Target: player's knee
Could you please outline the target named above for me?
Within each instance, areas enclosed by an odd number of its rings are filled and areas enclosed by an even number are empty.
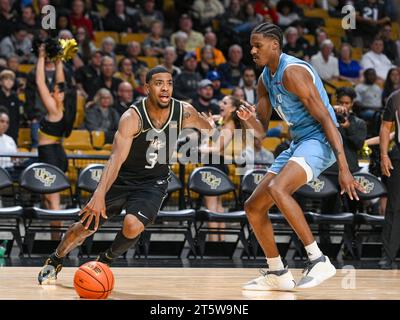
[[[266,187],[266,191],[268,195],[269,195],[274,199],[278,198],[286,194],[285,188],[280,184],[275,182],[276,181],[271,181]]]
[[[249,219],[251,219],[260,214],[260,212],[259,208],[256,203],[257,202],[250,198],[249,199],[245,201],[244,207],[246,214]]]
[[[125,236],[129,238],[133,238],[137,236],[144,230],[144,226],[142,222],[138,220],[138,218],[132,215],[126,215],[123,225],[123,232]]]

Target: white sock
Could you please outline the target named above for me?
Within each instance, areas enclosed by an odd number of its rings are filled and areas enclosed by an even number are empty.
[[[266,258],[267,262],[269,268],[267,269],[270,271],[277,271],[285,269],[281,258],[280,255],[274,258]]]
[[[310,260],[311,261],[315,260],[319,258],[323,255],[316,242],[315,240],[314,242],[307,246],[305,246],[305,249]]]

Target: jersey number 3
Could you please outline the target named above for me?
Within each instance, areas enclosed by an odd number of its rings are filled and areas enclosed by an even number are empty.
[[[150,152],[148,155],[147,160],[149,164],[145,166],[146,169],[150,169],[154,168],[154,167],[157,162],[158,158],[158,154],[154,152]]]

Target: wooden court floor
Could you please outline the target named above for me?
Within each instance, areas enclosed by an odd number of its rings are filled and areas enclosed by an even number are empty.
[[[259,275],[257,268],[119,268],[112,268],[115,278],[115,287],[109,299],[124,300],[134,299],[139,300],[215,300],[245,300],[249,299],[282,300],[330,299],[349,300],[379,299],[392,300],[400,299],[400,270],[385,271],[377,270],[344,270],[338,269],[336,276],[317,287],[309,289],[298,289],[292,292],[242,292],[241,285]],[[2,267],[0,271],[0,299],[33,300],[74,300],[78,298],[73,287],[73,275],[77,268],[64,268],[59,275],[58,284],[51,286],[38,286],[37,281],[38,267]],[[291,269],[296,280],[300,278],[301,269]]]

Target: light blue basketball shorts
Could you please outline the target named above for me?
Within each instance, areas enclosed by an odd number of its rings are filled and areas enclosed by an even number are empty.
[[[291,142],[289,149],[282,152],[275,160],[273,164],[269,167],[268,172],[278,174],[287,163],[289,161],[294,161],[300,165],[305,171],[307,175],[307,182],[308,182],[316,178],[324,171],[336,162],[336,158],[328,141],[324,142],[316,139],[311,139],[298,142]]]

